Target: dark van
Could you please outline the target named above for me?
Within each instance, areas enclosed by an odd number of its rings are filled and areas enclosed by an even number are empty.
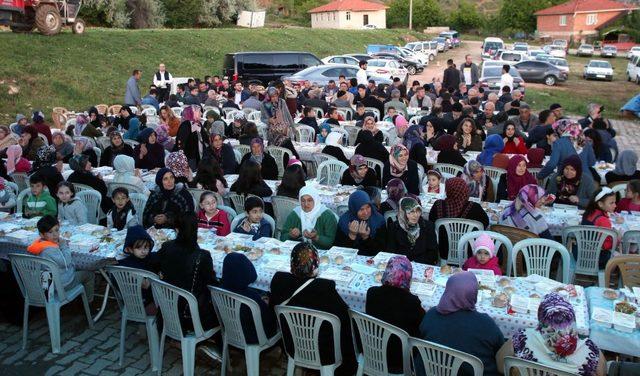
[[[223,66],[223,75],[228,76],[230,80],[234,81],[238,80],[245,81],[260,81],[265,85],[270,81],[277,80],[286,75],[291,75],[306,68],[323,64],[321,60],[314,55],[308,52],[282,51],[269,51],[265,52],[238,52],[225,55]]]

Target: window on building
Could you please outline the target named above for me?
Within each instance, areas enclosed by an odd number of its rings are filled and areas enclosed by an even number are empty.
[[[595,25],[597,22],[597,14],[588,14],[587,17],[586,24],[589,25]]]
[[[346,20],[350,20],[351,18],[351,14],[350,12],[346,12]]]
[[[566,26],[567,22],[567,18],[566,15],[561,15],[560,18],[559,25],[562,26]]]
[[[333,12],[333,19],[335,22],[336,18],[336,12]]]

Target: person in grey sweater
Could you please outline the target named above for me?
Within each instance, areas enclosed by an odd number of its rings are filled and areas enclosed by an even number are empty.
[[[474,62],[473,64],[471,55],[467,54],[465,57],[465,61],[460,67],[460,80],[464,83],[469,87],[474,85],[478,82],[479,78],[479,70],[477,65]]]
[[[67,221],[72,225],[80,225],[88,223],[87,209],[85,203],[75,197],[76,192],[72,183],[66,181],[62,181],[57,186],[58,208],[58,217],[59,221]]]
[[[138,81],[141,79],[142,71],[137,69],[133,71],[132,76],[127,80],[125,95],[124,100],[124,104],[130,106],[137,106],[141,105],[141,96],[140,91],[138,85]]]
[[[384,104],[384,110],[386,115],[387,112],[389,107],[394,107],[397,111],[402,112],[405,117],[407,113],[406,104],[400,99],[401,95],[400,90],[394,88],[391,92],[391,97],[390,101],[389,101]]]

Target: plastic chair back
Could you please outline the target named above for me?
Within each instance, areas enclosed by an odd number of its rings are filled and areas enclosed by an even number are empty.
[[[349,139],[350,135],[348,131],[342,127],[333,127],[331,130],[331,132],[335,132],[343,134],[342,135],[342,145],[348,145],[349,143]]]
[[[317,166],[318,166],[323,162],[333,160],[338,160],[334,156],[322,153],[314,153],[313,155],[314,161],[315,161]]]
[[[300,205],[299,201],[295,199],[289,197],[281,196],[273,196],[271,200],[275,217],[276,231],[276,236],[280,236],[278,235],[281,234],[283,226],[289,214],[292,213],[294,208]]]
[[[217,204],[219,205],[223,205],[224,201],[222,197],[219,193],[204,189],[192,188],[188,188],[189,193],[190,193],[193,198],[194,202],[194,207],[196,208],[196,212],[199,206],[200,198],[204,192],[211,192],[215,196]]]
[[[519,375],[542,376],[570,376],[575,374],[566,372],[538,363],[521,359],[519,358],[509,356],[504,358],[505,375],[510,375],[513,370],[517,370]]]
[[[356,126],[344,126],[344,128],[348,133],[348,145],[351,146],[355,146],[356,141],[358,135],[361,130],[361,128]]]
[[[640,247],[640,230],[627,230],[624,234],[622,238],[622,254],[629,254],[632,245],[636,245],[636,247]]]
[[[67,301],[66,292],[60,278],[60,274],[58,266],[52,261],[44,258],[32,255],[12,253],[8,255],[10,262],[11,262],[16,280],[26,302],[30,305],[43,307],[48,303],[48,298],[41,282],[42,274],[49,273],[53,282],[51,286],[54,290],[54,296],[57,301],[62,302]]]
[[[227,197],[231,202],[233,206],[233,207],[237,213],[244,211],[244,203],[246,198],[245,195],[241,195],[233,192],[227,193]]]
[[[376,122],[381,120],[381,115],[379,109],[374,107],[365,107],[365,113],[368,112],[374,113],[373,114]]]
[[[142,193],[129,193],[129,197],[136,212],[136,217],[138,224],[143,224],[143,214],[146,204],[148,197]]]
[[[261,113],[262,112],[253,110],[249,114],[248,113],[246,117],[248,121],[260,121],[261,117]]]
[[[17,195],[16,202],[16,213],[19,214],[23,213],[24,209],[24,205],[25,203],[24,201],[26,196],[30,194],[31,192],[30,188],[25,188]]]
[[[320,336],[320,329],[323,323],[327,323],[332,328],[335,365],[339,365],[342,361],[342,357],[340,341],[340,334],[341,324],[339,318],[332,314],[320,311],[305,308],[277,305],[275,310],[283,337],[286,331],[282,331],[283,324],[288,327],[291,338],[293,349],[289,349],[285,348],[287,355],[297,365],[306,368],[319,369],[323,367],[321,363],[318,339]],[[293,354],[289,351],[292,350]]]
[[[121,306],[122,311],[128,320],[145,323],[147,316],[142,296],[142,284],[145,279],[156,279],[159,277],[154,273],[141,269],[118,266],[107,266],[106,270],[116,283],[117,287],[117,292],[116,296]]]
[[[397,221],[397,211],[395,210],[392,210],[385,212],[384,217],[385,221],[388,225],[389,221],[393,222]]]
[[[251,152],[251,148],[250,145],[239,144],[232,147],[234,148],[234,149],[239,151],[241,155],[242,156],[246,155],[246,154]]]
[[[518,253],[523,252],[525,265],[527,269],[527,274],[536,274],[550,279],[551,264],[553,257],[556,252],[560,253],[562,260],[563,283],[570,283],[570,261],[571,257],[567,249],[561,244],[555,241],[541,238],[526,239],[516,243],[513,247],[512,260],[517,260]],[[518,277],[516,263],[512,262],[513,276]]]
[[[156,279],[150,279],[154,300],[162,313],[163,321],[163,330],[166,335],[175,340],[181,340],[185,337],[181,325],[181,316],[178,307],[178,302],[179,298],[183,298],[188,306],[193,324],[193,329],[195,337],[201,337],[205,334],[201,324],[197,301],[194,295],[188,291]]]
[[[100,162],[102,153],[102,149],[101,149],[98,147],[93,147],[93,151],[95,152],[97,159],[97,166],[95,167],[99,167],[100,166]]]
[[[419,124],[419,122],[422,117],[423,116],[415,115],[410,118],[409,123],[410,125],[414,125]]]
[[[442,163],[437,163],[434,165],[434,169],[439,171],[445,179],[453,178],[454,177],[458,176],[458,174],[463,173],[463,168],[457,165]]]
[[[388,367],[387,350],[389,342],[392,336],[397,337],[400,341],[403,357],[403,375],[411,375],[411,369],[409,351],[409,334],[405,331],[397,327],[371,316],[350,309],[349,313],[351,320],[356,323],[352,327],[353,342],[357,356],[362,358],[362,362],[360,366],[364,374],[372,376],[384,376],[390,374]],[[362,349],[358,349],[356,338],[359,336]]]
[[[101,205],[102,197],[98,191],[92,190],[83,190],[76,193],[76,197],[84,203],[87,209],[87,219],[90,223],[94,224],[98,224],[102,211],[100,205]]]
[[[324,118],[324,110],[322,108],[318,107],[312,107],[312,108],[316,113],[316,117],[320,119]]]
[[[136,146],[139,145],[139,142],[136,141],[131,139],[124,139],[123,142],[128,145],[135,149]]]
[[[549,177],[550,176],[548,176],[543,179],[538,178],[538,175],[542,169],[543,168],[528,168],[527,170],[535,177],[540,187],[541,186],[544,190],[545,188],[546,190]]]
[[[141,113],[147,116],[156,116],[157,114],[156,110],[153,106],[149,105],[142,105],[143,109]]]
[[[176,117],[180,118],[182,113],[183,109],[182,107],[172,107],[171,109]]]
[[[106,104],[98,104],[94,106],[98,112],[99,114],[106,115],[109,106]]]
[[[19,191],[21,191],[27,188],[29,188],[29,178],[27,174],[25,173],[19,173],[15,172],[10,176],[12,177],[14,181],[18,186]]]
[[[459,242],[463,235],[473,231],[481,231],[485,229],[481,222],[473,220],[460,218],[442,218],[435,221],[435,227],[436,237],[439,238],[439,231],[440,227],[444,227],[448,238],[448,249],[449,247],[447,263],[462,266],[466,258],[466,248],[464,252],[459,252]]]
[[[568,242],[571,238],[575,238],[577,250],[575,273],[578,274],[598,276],[599,268],[598,262],[605,240],[610,236],[613,240],[613,248],[618,244],[618,233],[614,230],[596,226],[582,226],[569,226],[563,229],[562,234],[562,243],[568,248]]]
[[[315,130],[311,127],[307,125],[301,124],[297,124],[295,125],[296,137],[296,141],[301,142],[314,142],[315,138]]]
[[[342,111],[344,114],[344,119],[347,121],[351,121],[353,118],[354,109],[350,107],[338,107],[337,109],[338,111]]]
[[[384,163],[376,159],[367,157],[364,157],[365,160],[367,165],[370,169],[373,169],[376,173],[380,181],[382,181],[382,174],[384,170]]]
[[[621,277],[623,286],[634,287],[640,287],[640,255],[625,255],[611,258],[608,262],[605,268],[605,287],[609,288],[610,282],[611,272],[617,268],[620,270]]]
[[[414,365],[419,361],[416,358],[416,354],[420,355],[421,363],[427,375],[442,376],[457,376],[461,366],[465,363],[469,364],[473,369],[474,376],[479,376],[483,375],[484,369],[482,361],[478,358],[470,354],[466,353],[428,341],[411,337],[409,343]]]
[[[107,115],[115,115],[119,114],[120,110],[123,107],[120,105],[113,105],[108,108]]]
[[[627,186],[627,182],[619,182],[617,183],[613,183],[609,184],[609,186],[612,190],[612,191],[616,193],[616,196],[618,200],[622,198],[626,197]]]
[[[103,137],[98,137],[96,140],[97,145],[103,150],[112,145],[109,137],[105,136],[101,136]]]
[[[233,232],[234,230],[241,221],[247,216],[245,212],[242,212],[233,218],[233,219],[230,226],[231,226],[231,231]],[[271,226],[271,232],[270,237],[274,237],[274,233],[276,228],[275,225],[275,220],[269,215],[263,212],[263,216]]]
[[[491,180],[493,187],[494,196],[492,199],[496,200],[495,199],[497,196],[498,186],[500,179],[502,175],[506,175],[506,170],[501,168],[490,166],[485,166],[484,169],[486,174]]]
[[[5,185],[8,187],[10,187],[15,195],[17,196],[19,192],[19,188],[17,184],[13,182],[7,181],[5,181]]]
[[[511,256],[513,247],[512,241],[504,235],[496,232],[484,230],[486,231],[474,231],[464,234],[460,239],[458,243],[458,248],[457,252],[464,257],[464,261],[466,261],[467,255],[467,246],[470,246],[473,250],[473,245],[476,239],[482,234],[486,234],[491,238],[495,245],[496,255],[501,246],[504,246],[503,258],[506,258],[506,262],[505,275],[510,275],[512,266]]]
[[[292,155],[290,150],[286,148],[274,146],[268,146],[267,149],[268,153],[275,159],[277,165],[278,171],[278,178],[281,179],[283,175],[285,169],[284,160],[286,154],[290,160]]]
[[[318,183],[330,186],[334,186],[340,183],[343,173],[348,169],[348,166],[342,162],[337,160],[329,160],[321,163],[317,168],[317,174],[316,179]]]
[[[77,183],[72,183],[76,193],[78,193],[84,191],[94,191],[96,190],[92,187],[88,185]]]

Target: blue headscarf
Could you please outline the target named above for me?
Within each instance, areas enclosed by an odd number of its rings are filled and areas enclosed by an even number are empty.
[[[257,278],[257,274],[254,266],[248,258],[243,253],[230,253],[224,258],[222,276],[222,288],[244,295],[249,290],[249,285],[255,282]]]
[[[410,152],[414,145],[419,145],[424,146],[424,141],[423,143],[421,128],[419,124],[414,124],[409,127],[405,132],[403,138],[403,144]]]
[[[129,119],[129,126],[128,130],[124,133],[123,137],[124,139],[135,140],[138,138],[139,132],[140,120],[136,117]]]
[[[484,166],[492,166],[493,159],[495,154],[500,153],[504,148],[504,142],[501,136],[496,134],[488,136],[485,142],[484,149],[477,157],[476,160]]]
[[[357,190],[350,195],[348,202],[348,206],[349,210],[340,217],[338,224],[339,227],[342,232],[347,235],[349,234],[349,223],[355,220],[361,221],[357,218],[357,213],[363,205],[369,204],[371,207],[371,215],[367,222],[370,229],[370,236],[373,237],[379,228],[385,225],[384,217],[379,213],[377,211],[375,206],[366,192],[359,190]]]
[[[326,141],[326,137],[323,137],[321,133],[323,129],[327,131],[327,135],[332,132],[331,127],[331,126],[325,122],[319,127],[318,140],[319,143],[325,143]]]

